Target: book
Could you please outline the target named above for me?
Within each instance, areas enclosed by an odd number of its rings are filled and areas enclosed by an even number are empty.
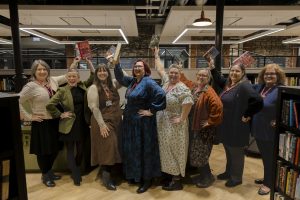
[[[89,43],[86,39],[85,41],[79,42],[77,44],[78,49],[81,59],[87,59],[85,58],[91,59],[92,57],[92,55]]]
[[[175,55],[174,58],[174,60],[179,64],[181,64],[185,62],[189,57],[190,56],[186,50],[185,49],[181,51],[179,55]]]
[[[248,51],[245,52],[233,61],[232,66],[235,65],[242,64],[246,67],[252,67],[250,66],[256,62],[256,60],[250,55],[252,54]]]
[[[121,47],[121,43],[118,43],[116,47],[113,45],[108,49],[106,53],[106,57],[105,57],[108,61],[108,62],[112,63],[113,61],[117,61],[118,58],[120,53]]]
[[[4,200],[8,199],[9,195],[9,180],[10,164],[10,160],[3,160],[1,161],[2,169],[2,179],[1,184],[2,184],[1,189],[2,193],[1,191],[1,199],[6,199]]]
[[[213,45],[209,50],[204,53],[203,56],[207,62],[209,62],[214,59],[215,59],[215,57],[219,55],[219,52]]]
[[[159,44],[160,36],[158,35],[152,35],[149,46],[150,49],[154,49],[154,48],[159,46]]]

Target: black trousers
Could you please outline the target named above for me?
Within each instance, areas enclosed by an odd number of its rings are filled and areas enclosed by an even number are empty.
[[[45,174],[52,169],[53,164],[56,158],[58,153],[54,153],[56,154],[42,155],[37,155],[37,159],[38,165],[42,173]]]
[[[224,145],[227,161],[226,166],[226,170],[225,172],[229,175],[231,180],[236,181],[242,181],[243,172],[244,168],[244,162],[245,158],[244,153],[244,147],[233,147],[226,145]]]
[[[256,138],[256,142],[259,150],[261,154],[262,159],[264,168],[264,180],[263,184],[268,187],[270,188],[271,187],[272,173],[272,160],[274,152],[274,145],[273,141],[265,141],[257,139]]]

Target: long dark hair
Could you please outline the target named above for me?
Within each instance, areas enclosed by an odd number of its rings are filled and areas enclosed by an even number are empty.
[[[108,76],[106,80],[106,83],[110,91],[112,91],[116,90],[114,86],[113,87],[112,78],[109,67],[106,64],[100,63],[95,71],[94,82],[94,83],[97,87],[98,89],[98,93],[102,93],[100,92],[105,89],[103,88],[102,83],[103,83],[98,77],[98,75],[97,75],[100,70],[103,70],[107,72],[108,74]]]

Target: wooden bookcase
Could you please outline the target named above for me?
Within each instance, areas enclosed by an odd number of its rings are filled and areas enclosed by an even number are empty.
[[[27,194],[25,173],[22,139],[20,118],[18,101],[19,97],[16,95],[4,93],[0,93],[0,108],[1,112],[0,119],[1,134],[0,147],[0,158],[1,162],[4,160],[9,160],[9,194],[8,199],[18,199],[27,200]]]
[[[295,199],[295,194],[296,190],[300,190],[300,131],[299,127],[300,105],[300,87],[279,87],[278,96],[277,106],[276,129],[276,136],[274,150],[275,148],[273,159],[273,178],[272,182],[270,199],[275,200],[279,199],[290,200]],[[294,103],[297,103],[297,105],[294,110]],[[296,123],[296,114],[299,120]],[[279,198],[275,196],[281,195],[282,196]],[[299,184],[296,184],[298,178]]]

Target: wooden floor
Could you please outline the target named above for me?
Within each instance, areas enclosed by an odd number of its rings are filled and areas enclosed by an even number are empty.
[[[95,200],[93,199],[110,200],[135,200],[168,199],[177,200],[181,199],[188,200],[199,200],[203,199],[210,200],[266,200],[270,198],[269,195],[261,196],[257,194],[257,192],[259,185],[254,184],[254,179],[262,177],[262,164],[261,159],[246,157],[245,169],[244,170],[243,184],[233,188],[224,187],[225,181],[216,180],[216,182],[210,187],[206,189],[200,189],[193,185],[184,185],[184,189],[181,191],[170,192],[162,190],[160,186],[153,187],[144,194],[137,194],[136,192],[137,186],[129,186],[125,181],[118,187],[117,191],[109,191],[104,188],[99,181],[99,179],[95,182],[95,178],[98,171],[98,168],[93,171],[88,175],[83,177],[83,181],[81,186],[74,186],[69,174],[63,174],[62,180],[56,181],[57,186],[53,188],[46,188],[41,182],[41,174],[38,173],[26,174],[27,182],[28,198],[32,200]],[[225,155],[222,145],[214,146],[210,162],[213,173],[215,175],[223,172],[226,164]]]

